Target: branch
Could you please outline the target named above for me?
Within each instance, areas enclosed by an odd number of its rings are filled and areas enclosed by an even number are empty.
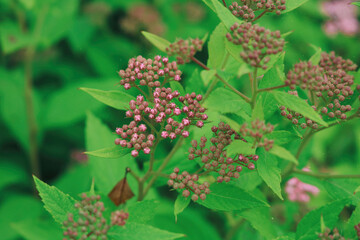
[[[259,19],[265,14],[269,11],[268,10],[264,10],[260,15],[251,21],[252,22],[254,22]]]
[[[267,88],[259,89],[258,92],[270,91],[275,89],[284,88],[282,87],[287,87],[287,85],[285,84],[277,86]]]
[[[237,94],[241,97],[247,102],[250,103],[251,100],[247,96],[240,92],[224,80],[221,76],[216,73],[215,75],[224,85],[228,87]],[[191,57],[192,61],[193,61],[201,67],[206,70],[210,70],[210,68],[209,68],[197,59],[195,57]]]
[[[298,169],[294,169],[293,172],[298,174],[310,176],[315,177],[320,179],[337,178],[360,178],[360,174],[350,175],[337,175],[331,174],[319,173],[315,173],[303,171]]]

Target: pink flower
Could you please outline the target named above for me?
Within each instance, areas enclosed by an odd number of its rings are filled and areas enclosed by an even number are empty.
[[[175,75],[174,80],[176,81],[180,81],[181,79],[182,78],[178,75]]]
[[[285,190],[288,195],[288,197],[290,201],[299,202],[309,202],[310,198],[309,194],[311,194],[315,196],[319,194],[319,189],[315,186],[302,182],[297,178],[291,178],[286,184]],[[302,169],[305,171],[310,171],[306,168]]]
[[[173,132],[169,134],[169,138],[173,140],[176,138],[176,134]]]
[[[135,115],[134,118],[135,121],[137,122],[141,121],[141,115]]]
[[[144,97],[140,95],[137,96],[137,101],[139,102],[143,102],[144,101]]]
[[[134,114],[130,111],[126,111],[126,117],[132,117],[133,115]]]
[[[207,120],[208,119],[208,115],[207,114],[203,114],[202,116],[202,120]]]
[[[154,141],[155,139],[154,135],[153,134],[149,134],[151,135],[148,135],[147,139],[151,141]]]
[[[123,131],[123,129],[121,128],[116,128],[116,132],[119,136]]]
[[[164,64],[168,63],[168,58],[165,57],[162,59],[163,63],[166,63]]]
[[[200,128],[203,127],[204,123],[202,121],[198,121],[196,124],[196,126]]]
[[[125,83],[127,84],[124,84],[124,88],[127,90],[128,90],[132,87],[131,86],[129,83]]]
[[[165,74],[164,70],[160,69],[158,72],[158,74],[159,76],[163,76]]]
[[[190,120],[188,118],[184,118],[182,121],[183,125],[188,126],[190,124]]]

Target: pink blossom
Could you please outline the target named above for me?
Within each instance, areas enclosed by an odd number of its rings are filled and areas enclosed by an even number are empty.
[[[176,134],[173,132],[169,134],[169,138],[173,140],[176,138]]]
[[[190,124],[190,120],[188,118],[184,118],[182,121],[183,125],[188,126]]]
[[[134,118],[135,121],[137,122],[141,121],[141,115],[135,115]]]
[[[180,115],[181,113],[181,109],[177,108],[174,109],[174,114],[176,115]]]
[[[174,80],[176,81],[180,81],[181,79],[182,78],[178,75],[175,75]]]
[[[140,126],[139,124],[139,129],[141,132],[145,132],[147,128],[146,125],[142,124]]]
[[[200,128],[203,127],[204,123],[202,121],[198,121],[196,124],[196,126]]]
[[[129,83],[125,83],[127,84],[124,84],[124,88],[127,90],[128,90],[132,87],[131,86]]]
[[[148,140],[153,141],[155,140],[155,138],[153,134],[149,134],[147,138]]]
[[[189,132],[187,131],[183,131],[182,134],[183,137],[186,138],[189,136]]]
[[[288,195],[288,197],[290,201],[299,202],[309,202],[310,198],[309,194],[311,194],[315,196],[319,194],[319,189],[315,186],[302,182],[297,178],[291,178],[286,184],[285,190]],[[309,171],[309,170],[305,168],[304,171]]]
[[[137,98],[138,103],[139,102],[143,102],[144,101],[144,97],[142,95],[138,95]]]
[[[133,113],[130,111],[126,111],[126,117],[132,117]]]
[[[119,136],[123,131],[123,129],[121,128],[116,128],[116,132]]]

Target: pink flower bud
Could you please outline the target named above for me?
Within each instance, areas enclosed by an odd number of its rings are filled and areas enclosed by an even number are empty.
[[[204,114],[202,116],[202,120],[207,120],[208,119],[208,115]]]
[[[142,125],[139,125],[139,129],[141,132],[145,132],[147,128],[144,124],[140,124]]]
[[[127,145],[127,144],[126,140],[122,140],[121,139],[120,144],[122,147],[126,147]]]
[[[174,114],[176,115],[180,115],[181,113],[181,109],[177,108],[174,109]]]
[[[123,129],[121,128],[116,128],[116,132],[119,136],[123,131]]]
[[[176,81],[180,81],[181,79],[182,78],[178,75],[175,75],[174,80]]]
[[[133,115],[134,114],[130,111],[126,111],[126,117],[132,117]]]
[[[118,138],[116,140],[115,138],[115,143],[116,145],[120,145],[121,140],[122,139]]]
[[[164,64],[168,63],[168,58],[165,57],[162,59],[163,63],[166,63]]]
[[[183,107],[183,112],[188,112],[189,110],[190,109],[186,106]]]
[[[198,121],[196,124],[196,126],[200,128],[203,127],[204,123],[202,121]]]
[[[141,115],[135,115],[134,118],[135,121],[137,122],[141,121]]]
[[[172,132],[172,133],[169,134],[169,138],[173,140],[176,138],[176,134]]]
[[[166,138],[169,136],[168,132],[164,131],[161,133],[161,137]]]
[[[183,125],[188,126],[190,124],[190,120],[188,118],[184,118],[182,121]]]
[[[161,116],[157,116],[156,118],[156,122],[159,123],[161,123],[163,119]]]
[[[147,147],[143,149],[143,150],[145,154],[149,154],[151,150],[149,150],[151,149]]]
[[[189,132],[187,131],[183,131],[182,134],[183,137],[186,138],[189,136]]]
[[[128,90],[132,87],[131,86],[129,83],[125,83],[124,86],[125,89]]]
[[[137,157],[138,155],[138,151],[137,150],[133,150],[132,149],[131,154],[133,157]]]
[[[165,74],[164,71],[165,70],[160,69],[158,72],[159,77],[160,76],[163,76]]]
[[[173,118],[168,118],[167,121],[168,124],[170,124],[174,121]]]
[[[155,140],[155,138],[153,134],[149,134],[147,138],[148,140],[153,141]]]
[[[144,97],[142,95],[138,95],[137,97],[137,101],[141,103],[142,102],[144,101]]]

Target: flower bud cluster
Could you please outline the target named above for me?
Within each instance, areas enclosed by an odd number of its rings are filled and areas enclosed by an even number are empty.
[[[139,86],[160,87],[161,84],[160,79],[168,79],[172,78],[176,81],[180,81],[182,72],[179,70],[177,65],[175,61],[169,62],[168,58],[157,55],[152,59],[146,59],[140,55],[136,58],[131,58],[128,63],[128,67],[124,70],[119,70],[119,75],[122,79],[120,80],[120,84],[127,90],[135,86]]]
[[[266,151],[268,151],[273,147],[274,141],[275,140],[270,140],[263,136],[270,133],[274,130],[274,126],[269,123],[267,124],[266,125],[264,121],[261,121],[257,119],[257,120],[252,121],[250,125],[246,123],[243,124],[240,129],[240,133],[242,137],[249,137],[253,138],[254,142],[253,140],[254,147],[264,147]]]
[[[73,240],[78,239],[89,239],[90,235],[92,239],[107,239],[107,233],[110,227],[107,223],[103,215],[104,210],[104,204],[100,201],[100,196],[88,196],[84,193],[82,196],[82,201],[75,204],[75,208],[77,208],[79,216],[78,219],[74,219],[74,215],[70,213],[68,215],[68,219],[62,223],[65,229],[64,233],[65,239]]]
[[[111,225],[125,226],[124,225],[126,224],[126,221],[129,217],[129,213],[125,212],[122,210],[117,210],[113,212],[112,211],[111,218]]]
[[[311,194],[315,196],[319,194],[319,189],[315,186],[308,184],[305,183],[301,181],[297,178],[291,178],[286,184],[285,191],[287,194],[290,201],[297,202],[303,202],[305,203],[310,201],[310,197],[309,194]],[[309,169],[304,167],[303,171],[309,171]]]
[[[215,136],[210,139],[210,147],[205,147],[208,140],[206,137],[201,137],[199,144],[196,140],[191,141],[192,146],[189,150],[189,154],[188,156],[189,160],[193,160],[199,157],[199,161],[203,164],[203,168],[208,171],[215,172],[220,175],[216,178],[218,182],[229,182],[233,178],[239,178],[240,174],[244,167],[254,171],[255,167],[254,161],[255,162],[259,159],[258,155],[251,155],[237,154],[234,156],[228,156],[226,151],[226,147],[235,139],[240,139],[240,136],[227,124],[220,122],[218,126],[213,126],[211,129]]]
[[[175,42],[170,44],[166,49],[166,53],[170,56],[174,56],[175,55],[177,60],[177,64],[182,64],[190,62],[191,58],[192,57],[197,53],[195,52],[201,51],[203,46],[203,41],[197,38],[193,39],[189,38],[191,39],[185,40],[181,39]]]
[[[342,236],[341,236],[337,228],[334,228],[331,232],[331,229],[327,228],[326,228],[324,232],[318,234],[319,240],[347,240]]]
[[[281,114],[283,116],[290,120],[294,125],[299,126],[303,129],[309,127],[313,129],[318,129],[319,126],[318,123],[317,123],[312,120],[305,117],[301,114],[290,109],[291,108],[287,108],[284,106],[280,106]],[[287,93],[298,97],[298,92],[296,91],[290,91]],[[312,106],[312,107],[315,111],[317,110],[315,106]]]
[[[133,35],[139,34],[140,31],[146,31],[154,34],[159,35],[163,34],[166,29],[165,25],[161,18],[161,15],[157,9],[153,6],[148,4],[141,3],[139,4],[134,4],[128,9],[125,17],[119,21],[120,27],[127,33]]]
[[[357,66],[350,60],[346,60],[340,57],[336,56],[334,52],[329,53],[322,53],[322,56],[319,65],[314,65],[310,62],[302,62],[295,64],[294,68],[288,72],[285,84],[294,89],[298,86],[302,89],[307,91],[312,99],[314,105],[313,108],[321,113],[321,115],[330,118],[336,118],[340,120],[344,120],[347,118],[346,113],[352,110],[350,105],[342,104],[345,100],[354,94],[354,92],[351,87],[354,83],[354,77],[347,72],[355,71]],[[287,114],[284,107],[281,107],[282,115],[293,121],[294,124],[298,124],[299,114],[291,112],[292,113]],[[303,129],[307,127],[304,125],[312,125],[310,120],[307,119],[305,124],[302,124]]]
[[[190,125],[195,125],[200,128],[204,125],[204,121],[208,119],[208,116],[204,113],[205,109],[199,103],[202,99],[202,95],[196,95],[195,93],[187,94],[181,97],[178,91],[172,91],[172,88],[162,88],[157,88],[154,90],[151,103],[145,101],[144,97],[140,95],[135,100],[131,100],[129,104],[130,108],[126,113],[126,117],[133,118],[129,125],[124,125],[120,128],[116,128],[116,132],[120,137],[115,140],[115,144],[123,147],[134,148],[131,153],[133,157],[137,157],[141,149],[146,154],[151,153],[151,147],[153,147],[155,138],[154,133],[158,131],[162,138],[169,138],[173,140],[178,136],[188,137],[189,133],[185,128]],[[153,134],[147,134],[148,129],[152,129]],[[140,124],[141,121],[151,125]],[[179,101],[182,106],[179,106]],[[162,129],[155,129],[160,127]]]
[[[358,239],[360,239],[360,223],[354,226],[354,227],[357,234]]]
[[[231,42],[236,45],[240,45],[244,50],[240,53],[240,57],[247,63],[254,67],[259,68],[266,69],[271,55],[275,55],[283,51],[283,48],[285,44],[284,40],[281,36],[280,31],[271,32],[270,30],[264,28],[257,25],[253,25],[250,23],[244,23],[240,25],[236,23],[230,28],[230,32],[226,34],[227,40]]]
[[[277,15],[280,15],[282,11],[286,9],[285,2],[286,4],[286,0],[253,0],[249,1],[245,0],[240,0],[240,2],[233,2],[229,7],[229,8],[234,16],[239,17],[247,21],[253,20],[255,17],[255,11],[264,10],[268,11],[266,12],[271,12],[275,11]]]
[[[191,194],[191,198],[193,201],[197,201],[200,197],[201,201],[206,199],[206,195],[210,193],[209,184],[208,182],[204,182],[201,184],[197,181],[199,181],[199,176],[196,174],[190,174],[186,171],[180,172],[179,168],[175,168],[173,172],[173,173],[170,174],[170,178],[168,181],[168,185],[177,190],[182,191],[182,196],[186,198],[190,196]]]

